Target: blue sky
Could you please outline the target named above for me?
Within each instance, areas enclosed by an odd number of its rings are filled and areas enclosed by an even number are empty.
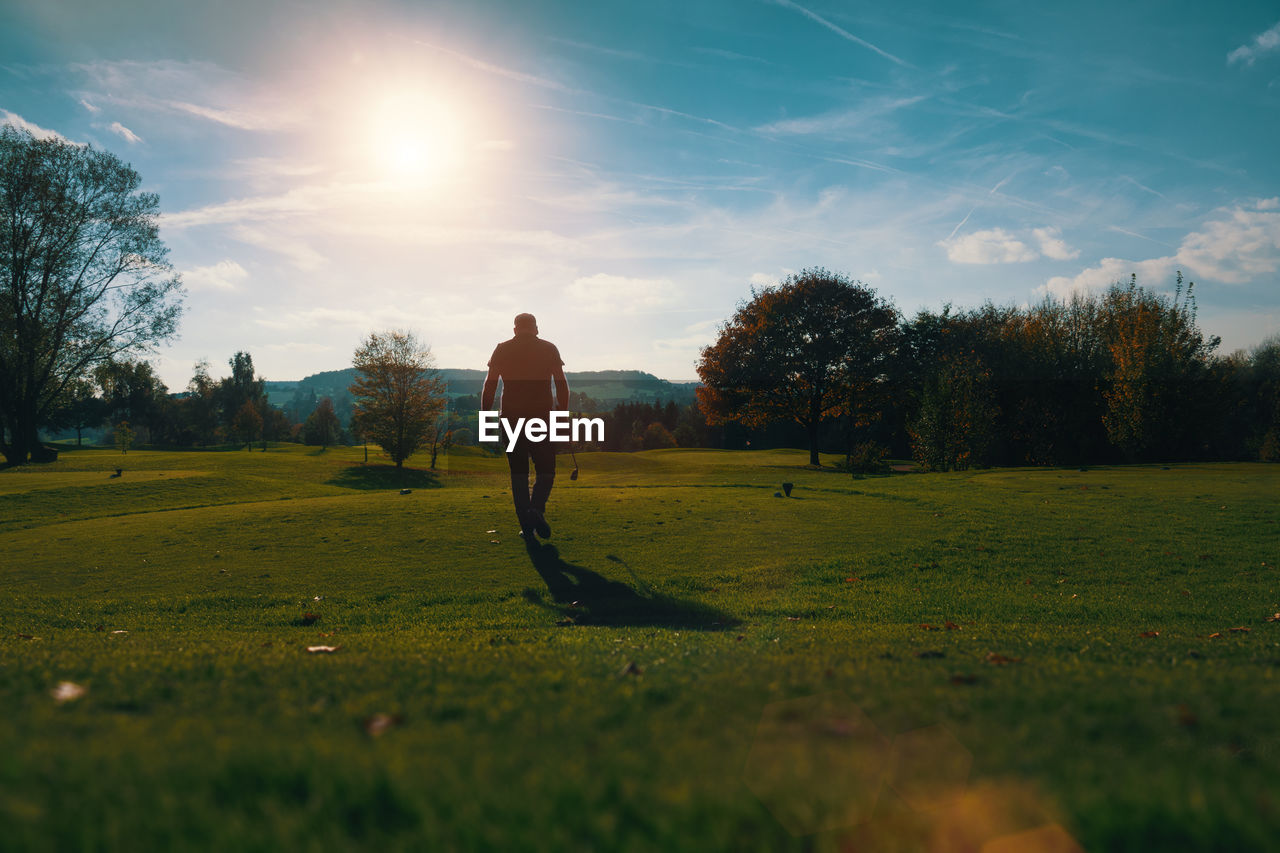
[[[874,4],[779,0],[719,2],[339,2],[105,3],[11,0],[0,7],[0,119],[110,149],[134,165],[162,200],[162,234],[190,291],[179,341],[159,351],[161,374],[175,390],[185,385],[195,359],[208,358],[218,374],[233,351],[247,349],[266,378],[287,379],[346,366],[359,339],[373,329],[412,328],[431,344],[442,367],[481,367],[517,312],[533,311],[572,369],[639,368],[673,379],[692,378],[698,351],[750,290],[805,267],[822,265],[870,283],[906,313],[943,304],[1024,303],[1129,278],[1168,291],[1177,269],[1196,282],[1201,324],[1231,352],[1280,331],[1280,9],[1269,3]]]

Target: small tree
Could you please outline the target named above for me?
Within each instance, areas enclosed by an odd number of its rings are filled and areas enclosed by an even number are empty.
[[[663,423],[655,421],[645,428],[642,438],[643,447],[647,450],[671,448],[677,445],[676,439]]]
[[[121,421],[114,427],[114,438],[116,446],[123,454],[127,454],[135,438],[135,433],[127,421]]]
[[[341,429],[340,423],[335,413],[331,398],[325,397],[319,403],[314,411],[308,417],[304,426],[305,442],[311,445],[320,444],[323,450],[327,449],[328,444],[333,443]]]
[[[232,423],[232,431],[238,441],[246,444],[248,450],[252,450],[252,442],[261,432],[263,425],[263,419],[253,401],[246,400],[234,416]]]
[[[436,419],[443,408],[445,384],[438,374],[429,347],[421,343],[412,332],[389,331],[371,334],[355,351],[353,363],[358,375],[349,389],[354,397],[354,418],[365,435],[388,454],[398,469],[430,436]]]

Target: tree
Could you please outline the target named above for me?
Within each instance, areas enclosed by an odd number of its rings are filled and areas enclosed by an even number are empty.
[[[151,364],[145,361],[128,359],[113,360],[98,365],[94,372],[94,377],[100,389],[107,408],[107,417],[113,422],[124,420],[128,422],[143,443],[149,442],[160,420],[162,403],[167,397],[168,389],[156,375]]]
[[[216,394],[225,424],[229,427],[246,402],[259,407],[265,398],[265,382],[260,375],[256,377],[252,357],[248,352],[238,351],[228,362],[232,371],[231,376],[221,379],[217,385]]]
[[[261,433],[263,426],[263,419],[257,408],[252,401],[246,400],[234,416],[231,425],[231,431],[237,440],[246,444],[248,450],[252,450],[252,441]]]
[[[429,347],[421,343],[412,332],[390,331],[371,334],[355,351],[353,363],[358,375],[349,389],[355,399],[353,418],[364,434],[388,454],[399,470],[404,462],[430,435],[436,418],[444,406],[445,384],[438,374]]]
[[[48,458],[36,432],[65,401],[69,391],[97,365],[112,358],[146,352],[175,334],[182,295],[181,280],[173,271],[158,232],[158,197],[138,191],[141,176],[112,154],[52,137],[38,140],[31,133],[7,125],[0,128],[0,449],[9,465]]]
[[[819,465],[819,425],[856,408],[858,395],[880,379],[895,345],[898,313],[869,287],[837,273],[815,268],[788,277],[778,286],[755,291],[722,328],[717,342],[703,349],[697,370],[704,384],[697,391],[699,403],[710,425],[737,422],[754,429],[779,421],[793,421],[806,429],[811,465]]]
[[[642,436],[642,445],[645,450],[671,448],[677,446],[677,441],[673,435],[662,422],[655,421],[649,424],[645,429]]]
[[[82,434],[85,429],[95,428],[106,421],[108,413],[106,402],[100,397],[96,396],[93,383],[87,379],[75,382],[68,390],[65,403],[50,418],[49,425],[59,428],[70,428],[75,430],[77,447],[82,445]]]
[[[1138,286],[1134,275],[1127,286],[1113,285],[1102,301],[1102,316],[1112,363],[1105,392],[1106,410],[1102,416],[1110,439],[1130,460],[1146,457],[1170,458],[1187,455],[1187,444],[1197,440],[1209,416],[1205,404],[1213,405],[1202,392],[1210,357],[1220,341],[1215,337],[1206,340],[1196,324],[1196,309],[1192,283],[1183,288],[1183,277],[1179,271],[1172,300]]]
[[[427,437],[423,442],[429,446],[430,456],[430,470],[436,470],[438,456],[440,452],[448,453],[453,443],[453,424],[451,416],[446,407],[442,406],[441,411],[433,421],[432,426]]]
[[[192,377],[187,386],[187,395],[184,404],[187,426],[194,441],[203,444],[213,444],[218,427],[217,396],[217,384],[210,376],[208,362],[202,359],[195,364]]]
[[[128,449],[131,447],[136,436],[134,431],[127,421],[122,421],[115,425],[114,432],[114,440],[117,447],[123,454],[127,454]]]
[[[965,357],[946,357],[923,385],[917,418],[909,428],[914,456],[927,470],[967,470],[970,464],[985,462],[985,453],[992,439],[992,424],[997,414],[989,387],[990,373],[976,354],[970,353]]]
[[[341,429],[341,425],[335,413],[331,399],[327,397],[321,399],[315,410],[307,418],[304,425],[304,440],[306,444],[311,445],[320,444],[322,449],[327,449],[328,444],[333,443]]]

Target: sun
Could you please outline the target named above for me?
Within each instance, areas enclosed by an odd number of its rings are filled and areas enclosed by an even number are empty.
[[[462,122],[459,113],[444,100],[424,92],[404,91],[386,94],[374,102],[372,119],[368,122],[370,149],[375,170],[387,179],[414,182],[437,181],[449,178],[461,165]]]

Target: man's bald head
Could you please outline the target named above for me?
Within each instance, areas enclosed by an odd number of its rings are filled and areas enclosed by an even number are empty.
[[[514,329],[515,333],[531,333],[537,335],[538,329],[535,316],[529,313],[521,313],[516,316],[514,320]]]

